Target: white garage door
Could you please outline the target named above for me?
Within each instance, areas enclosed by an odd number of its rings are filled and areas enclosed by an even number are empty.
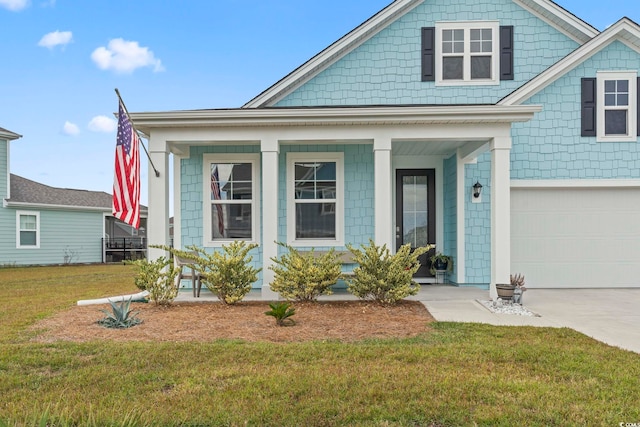
[[[527,286],[534,288],[640,287],[640,188],[571,188],[553,189],[511,188],[512,273],[524,273]]]

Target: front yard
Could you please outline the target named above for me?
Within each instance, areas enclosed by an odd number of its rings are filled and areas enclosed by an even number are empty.
[[[115,265],[0,269],[0,425],[201,425],[375,425],[384,426],[503,425],[611,425],[640,422],[640,355],[604,345],[571,330],[444,323],[431,323],[425,332],[409,338],[371,338],[347,343],[337,339],[279,343],[236,339],[167,342],[94,339],[79,343],[59,337],[53,342],[37,342],[43,335],[32,328],[39,320],[64,315],[78,300],[135,292],[132,267]],[[352,323],[358,323],[358,315],[352,315]],[[96,307],[96,320],[102,316]],[[170,307],[165,316],[173,315]]]

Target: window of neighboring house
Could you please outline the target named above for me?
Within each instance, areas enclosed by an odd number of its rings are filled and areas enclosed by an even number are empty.
[[[343,219],[344,211],[343,153],[303,153],[287,153],[287,179],[288,203],[287,224],[288,242],[300,246],[338,246],[344,244]]]
[[[610,141],[621,142],[637,140],[637,72],[606,72],[597,72],[597,75],[597,126],[597,141],[605,142]]]
[[[17,237],[16,235],[17,248],[39,248],[40,244],[40,229],[39,212],[22,211],[18,211],[16,215],[16,223]]]
[[[220,246],[225,243],[236,240],[258,242],[259,220],[260,209],[258,205],[259,195],[259,174],[258,169],[259,155],[240,155],[206,154],[204,158],[204,246]]]
[[[484,22],[474,21],[472,22],[448,22],[436,23],[436,35],[435,39],[436,53],[436,84],[442,85],[499,84],[499,50],[500,46],[499,35],[499,26],[497,21],[490,21]]]

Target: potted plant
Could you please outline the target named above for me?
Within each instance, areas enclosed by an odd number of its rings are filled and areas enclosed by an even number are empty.
[[[526,291],[525,282],[525,277],[521,274],[514,275],[510,275],[510,284],[496,284],[496,289],[499,299],[510,300],[517,303],[521,303],[521,297],[523,292]]]
[[[445,255],[437,251],[436,254],[430,257],[431,266],[430,269],[430,274],[434,275],[438,272],[445,272],[443,271],[451,272],[453,269],[453,259],[451,256]]]

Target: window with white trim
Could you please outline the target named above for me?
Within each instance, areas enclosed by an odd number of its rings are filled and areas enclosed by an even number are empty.
[[[624,142],[637,140],[637,71],[603,71],[597,73],[597,99],[601,100],[597,106],[597,142]]]
[[[436,84],[443,85],[472,85],[499,84],[499,21],[464,21],[462,22],[436,22]]]
[[[343,229],[344,205],[343,153],[287,153],[287,231],[288,243],[300,246],[336,246],[344,244],[344,233]]]
[[[243,240],[253,242],[258,242],[260,212],[259,205],[259,155],[205,154],[203,159],[204,203],[204,246],[217,247],[234,240]]]
[[[39,212],[27,211],[16,211],[16,248],[27,248],[36,249],[40,247],[40,223]]]

